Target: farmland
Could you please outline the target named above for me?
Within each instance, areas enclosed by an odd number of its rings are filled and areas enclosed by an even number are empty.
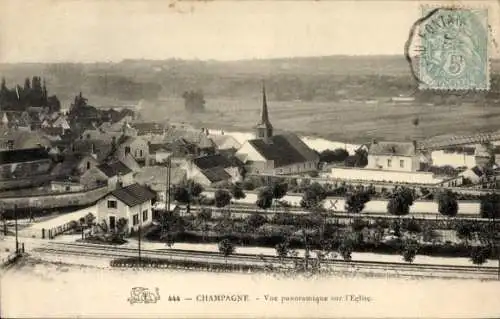
[[[369,142],[373,139],[386,140],[406,140],[426,138],[447,134],[471,134],[481,131],[497,131],[500,118],[500,107],[466,104],[453,106],[447,105],[439,105],[395,104],[388,102],[367,103],[363,102],[348,102],[288,101],[290,102],[268,100],[270,118],[276,130],[293,131],[302,135],[323,137],[327,139],[352,143]],[[141,114],[144,120],[167,119],[174,122],[184,121],[201,127],[218,128],[232,130],[249,131],[258,122],[261,103],[261,99],[235,99],[207,98],[206,112],[197,114],[185,113],[183,99],[169,98],[153,103],[142,103]],[[420,125],[414,126],[411,121],[418,116]]]

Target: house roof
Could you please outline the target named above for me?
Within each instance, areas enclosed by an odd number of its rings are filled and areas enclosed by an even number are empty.
[[[475,166],[471,168],[471,171],[476,175],[479,177],[483,176],[484,174],[484,172],[477,166]]]
[[[270,138],[270,142],[266,143],[264,140],[260,139],[249,140],[248,142],[267,160],[273,160],[275,167],[287,166],[288,165],[310,161],[314,161],[318,159],[318,155],[293,134],[287,133],[289,134],[275,135]]]
[[[117,161],[117,162],[109,164],[105,163],[97,166],[98,169],[104,173],[107,177],[111,177],[119,175],[124,175],[129,173],[133,171],[132,170],[126,166],[126,165],[119,161]]]
[[[117,189],[111,192],[111,196],[112,195],[130,207],[138,205],[155,198],[156,194],[148,188],[139,184],[135,183],[135,184],[130,185],[123,188]]]
[[[41,160],[45,160],[50,158],[47,150],[43,148],[32,148],[28,149],[24,149],[8,150],[0,151],[0,164],[7,164],[27,162]]]
[[[169,151],[169,147],[167,145],[163,144],[149,144],[149,152],[150,154],[154,154],[158,152],[159,151]]]
[[[70,153],[78,153],[91,154],[93,148],[96,155],[98,161],[102,161],[110,155],[112,148],[111,143],[105,141],[97,140],[76,140],[71,147],[66,148],[65,152]]]
[[[416,151],[413,143],[409,142],[386,142],[382,141],[380,142],[372,143],[370,146],[368,151],[369,155],[382,155],[403,156],[416,156]]]
[[[216,167],[220,167],[225,168],[233,166],[233,165],[229,159],[224,156],[220,154],[214,154],[216,155],[211,155],[198,157],[193,159],[193,164],[195,165],[202,170],[208,169]]]
[[[209,137],[213,142],[219,149],[224,149],[239,148],[241,145],[233,136],[229,135],[210,135]]]
[[[138,135],[155,134],[160,135],[164,133],[165,129],[165,125],[159,123],[151,122],[143,122],[141,123],[134,123],[133,122],[132,127],[137,130]]]
[[[134,180],[141,184],[145,184],[153,188],[165,189],[165,187],[167,180],[168,168],[163,166],[143,166],[137,173],[134,177]],[[180,184],[186,177],[186,171],[181,168],[173,166],[170,171],[170,181],[172,185]]]
[[[231,175],[225,171],[226,170],[222,167],[215,167],[207,169],[201,171],[202,174],[212,183],[214,183],[231,179]]]
[[[62,162],[57,164],[52,171],[51,175],[62,175],[69,176],[74,175],[74,171],[82,161],[86,159],[95,161],[91,156],[82,154],[69,154],[64,157],[64,158]]]

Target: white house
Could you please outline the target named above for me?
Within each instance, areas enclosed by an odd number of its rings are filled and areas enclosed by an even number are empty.
[[[415,142],[373,142],[370,146],[368,152],[368,163],[366,168],[373,169],[378,169],[390,171],[399,171],[414,172],[420,170],[420,156],[417,152]]]
[[[152,212],[152,201],[155,197],[157,195],[146,187],[136,183],[123,188],[116,189],[98,201],[97,206],[97,222],[105,221],[111,231],[112,230],[116,229],[117,221],[121,218],[127,219],[127,229],[130,231],[137,231],[139,226],[142,227],[150,225],[153,219]]]

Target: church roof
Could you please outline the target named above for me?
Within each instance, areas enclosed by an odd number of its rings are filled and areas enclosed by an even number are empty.
[[[275,135],[271,137],[267,143],[261,139],[255,139],[247,141],[267,160],[274,160],[274,167],[280,167],[310,161],[314,161],[318,159],[318,155],[294,134],[288,132],[287,134]]]

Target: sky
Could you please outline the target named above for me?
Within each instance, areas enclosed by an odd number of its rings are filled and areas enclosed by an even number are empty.
[[[383,1],[375,0],[353,1],[208,1],[173,2],[174,0],[0,0],[0,62],[84,62],[111,61],[118,62],[124,59],[167,59],[171,58],[209,60],[231,60],[305,56],[403,54],[405,42],[412,24],[420,17],[420,1],[402,0]],[[475,0],[473,5],[488,5],[495,43],[500,43],[500,0]],[[494,48],[493,56],[500,57],[499,48]]]

